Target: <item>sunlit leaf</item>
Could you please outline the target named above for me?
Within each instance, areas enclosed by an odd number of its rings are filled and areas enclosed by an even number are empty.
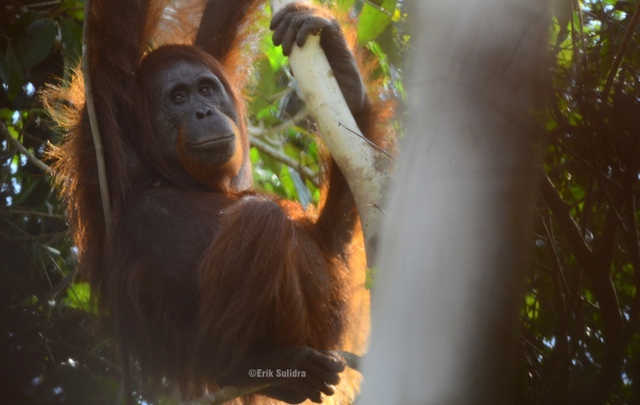
[[[361,45],[363,45],[374,39],[384,31],[391,21],[391,20],[396,8],[397,0],[383,0],[381,1],[373,1],[365,3],[361,14],[359,20],[357,27],[358,40]],[[373,4],[377,4],[377,6],[371,5]]]
[[[75,283],[67,288],[67,297],[69,300],[69,305],[70,307],[90,312],[93,310],[91,304],[91,292],[89,284],[84,282],[79,283]]]

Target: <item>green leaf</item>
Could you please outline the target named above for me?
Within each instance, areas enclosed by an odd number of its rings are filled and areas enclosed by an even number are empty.
[[[279,176],[280,182],[284,192],[284,197],[290,200],[297,200],[297,193],[295,185],[293,179],[292,179],[287,166],[283,164]]]
[[[376,57],[380,65],[380,67],[386,77],[390,77],[391,75],[387,56],[382,49],[378,43],[374,41],[370,41],[367,45],[367,47]]]
[[[573,185],[570,189],[570,191],[575,202],[576,201],[580,201],[585,198],[586,194],[584,189],[582,185],[576,184],[577,185]]]
[[[6,56],[2,53],[0,51],[0,78],[4,84],[9,82],[9,73],[8,68],[6,62]]]
[[[63,53],[66,59],[68,60],[73,64],[77,63],[80,59],[82,48],[82,27],[73,21],[68,19],[62,19],[59,23],[60,30],[63,47]]]
[[[250,150],[250,158],[252,165],[256,165],[260,160],[260,158],[259,151],[254,147],[253,146]]]
[[[47,57],[55,41],[58,31],[57,23],[50,19],[44,18],[35,21],[29,25],[27,29],[28,33],[28,38],[20,41],[21,45],[19,55],[20,66],[24,69],[32,67]]]
[[[353,5],[355,1],[356,0],[337,0],[336,2],[338,11],[341,13],[345,13],[349,11]]]
[[[67,11],[67,14],[71,15],[78,21],[82,22],[84,18],[84,1],[74,0],[68,0],[63,2],[60,6],[60,10],[73,9],[73,11]]]
[[[6,82],[5,82],[8,86],[8,98],[13,99],[18,94],[22,87],[24,83],[24,77],[22,72],[17,58],[10,43],[8,41],[7,47],[5,63],[6,63],[5,67],[7,72],[8,77]]]
[[[88,283],[74,283],[73,285],[67,288],[67,297],[70,303],[69,305],[70,307],[91,312],[92,310],[91,304],[90,300],[91,296],[90,288]]]
[[[538,312],[539,314],[540,304],[538,300],[537,300],[535,296],[528,294],[526,296],[526,303],[527,307],[526,312],[528,317],[532,319],[537,318]]]
[[[0,118],[4,118],[6,123],[8,124],[12,122],[13,110],[7,108],[3,108],[1,109],[0,110]]]
[[[271,68],[275,73],[287,64],[287,58],[282,52],[281,46],[274,46],[270,35],[265,38],[266,44],[266,49],[265,53],[268,58]]]
[[[367,290],[371,290],[374,285],[375,278],[378,273],[378,267],[373,266],[375,267],[368,268],[366,272],[365,279],[365,287]]]
[[[18,38],[24,36],[28,26],[40,18],[44,18],[44,14],[40,12],[29,11],[22,14],[15,24],[10,28],[8,37],[13,38]]]
[[[384,31],[391,21],[391,20],[396,8],[397,0],[383,0],[378,7],[373,6],[369,3],[365,3],[357,27],[358,40],[361,46],[374,39]],[[386,11],[379,10],[381,9]]]

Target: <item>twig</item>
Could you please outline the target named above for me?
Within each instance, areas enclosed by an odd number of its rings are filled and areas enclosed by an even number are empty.
[[[44,218],[55,219],[61,219],[65,217],[64,215],[55,214],[40,212],[36,212],[9,208],[7,209],[3,209],[1,210],[10,214],[35,216]]]
[[[603,92],[603,99],[607,99],[612,88],[614,79],[620,67],[623,57],[627,50],[634,33],[637,24],[640,18],[640,6],[636,4],[636,8],[628,27],[625,36],[616,56],[613,64],[608,76]]]
[[[622,316],[619,309],[619,305],[609,272],[610,258],[602,259],[608,252],[598,249],[597,254],[592,251],[586,243],[576,223],[570,215],[570,208],[558,193],[550,179],[546,175],[542,182],[540,190],[545,201],[551,210],[562,233],[565,237],[580,267],[584,269],[591,282],[594,294],[600,305],[604,326],[604,330],[608,340],[617,338],[623,329]],[[614,211],[613,203],[605,223],[606,233],[613,232],[609,228],[613,219]]]
[[[64,288],[68,286],[72,288],[72,281],[77,271],[77,265],[73,270],[69,271],[69,273],[48,292],[38,300],[38,302],[32,307],[37,308],[47,302],[60,292]]]
[[[547,135],[550,139],[553,142],[557,145],[567,153],[576,159],[582,164],[596,174],[604,181],[612,184],[618,188],[623,186],[611,178],[594,166],[588,161],[563,143],[561,140],[554,136],[553,136],[551,132],[547,132]]]
[[[251,135],[256,137],[263,138],[268,136],[288,129],[309,115],[308,109],[302,109],[293,117],[274,127],[270,128],[267,130],[261,130],[259,131],[251,130]]]
[[[49,170],[49,166],[42,162],[38,159],[32,154],[17,140],[11,135],[4,123],[1,123],[0,127],[0,131],[7,140],[19,151],[25,156],[37,167],[44,172],[46,172]]]
[[[390,12],[375,4],[370,1],[366,0],[362,0],[363,4],[367,4],[372,7],[383,13],[388,15],[388,16],[393,18],[395,13],[391,12]],[[399,21],[406,23],[406,20],[402,18],[398,18],[398,22]]]
[[[23,236],[11,236],[1,231],[0,232],[0,238],[3,238],[7,240],[14,241],[32,241],[31,237]],[[66,235],[68,233],[65,231],[60,231],[62,232],[45,233],[34,235],[32,237],[39,238],[48,238],[52,239],[61,237]]]
[[[44,7],[60,5],[63,2],[60,0],[56,0],[54,1],[50,1],[39,3],[27,5],[22,6],[26,9]]]
[[[339,122],[338,125],[343,127],[352,133],[366,141],[369,145],[378,151],[394,161],[399,164],[401,164],[402,163],[395,158],[390,154],[390,153],[385,150],[381,148],[361,134],[349,128],[341,122]]]
[[[96,354],[92,352],[77,346],[72,345],[64,342],[51,339],[47,338],[46,341],[47,343],[51,343],[55,345],[63,346],[77,351],[84,354],[89,358],[89,357],[93,358],[99,362],[103,364],[109,368],[116,371],[116,372],[120,372],[120,367],[108,360],[103,357]]]
[[[391,218],[384,210],[381,206],[375,203],[371,203],[373,204],[369,204],[369,206],[373,207],[380,211],[383,215],[389,219],[391,219]]]
[[[100,134],[93,97],[90,70],[90,56],[88,48],[89,28],[89,22],[91,19],[91,0],[85,0],[82,54],[82,71],[84,79],[85,93],[85,105],[87,109],[96,153],[100,188],[101,195],[106,227],[109,229],[111,209],[103,146]]]
[[[84,9],[84,7],[72,7],[68,8],[65,8],[59,9],[50,13],[51,18],[52,17],[65,13],[67,13],[75,11],[79,11]]]
[[[320,187],[320,182],[317,174],[307,167],[302,165],[294,159],[278,151],[263,141],[250,135],[250,144],[255,147],[261,152],[290,167],[297,171],[304,177],[308,179],[315,187]]]

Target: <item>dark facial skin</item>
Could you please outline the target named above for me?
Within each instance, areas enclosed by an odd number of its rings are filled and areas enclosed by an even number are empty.
[[[164,146],[165,156],[171,160],[177,161],[184,158],[201,162],[209,166],[219,166],[229,161],[236,151],[236,128],[237,114],[232,100],[218,78],[205,65],[179,60],[169,64],[157,73],[154,79],[155,98],[157,105],[155,124],[160,140]]]

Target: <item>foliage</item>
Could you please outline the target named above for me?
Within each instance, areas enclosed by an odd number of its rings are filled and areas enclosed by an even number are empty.
[[[545,176],[537,209],[537,223],[525,304],[521,312],[521,343],[518,369],[517,404],[640,404],[640,295],[636,292],[640,284],[640,240],[638,236],[638,211],[640,116],[639,81],[640,51],[637,20],[640,11],[633,2],[608,0],[556,1],[549,45],[556,59],[552,68],[554,93],[547,110],[540,115],[541,130],[548,138],[544,163]],[[630,41],[624,42],[628,32]]]
[[[537,113],[540,130],[550,141],[545,149],[544,172],[527,287],[520,316],[520,339],[516,393],[516,404],[640,403],[640,293],[640,240],[638,236],[639,211],[636,200],[639,185],[640,122],[638,25],[631,25],[636,6],[632,1],[602,0],[556,0],[548,45],[555,58],[552,67],[554,92],[547,109]],[[8,141],[0,137],[0,334],[0,376],[0,391],[9,403],[115,403],[118,397],[120,372],[111,342],[98,333],[88,289],[81,276],[74,278],[75,253],[67,237],[67,222],[48,178]],[[79,61],[84,2],[22,0],[4,3],[0,11],[0,80],[0,118],[13,137],[41,160],[47,142],[57,143],[60,137],[35,97],[45,84],[65,80]],[[285,67],[286,57],[265,38],[260,50],[266,55],[255,66],[249,121],[250,134],[317,173],[319,152],[293,79]],[[367,1],[341,0],[337,5],[359,19],[357,26],[360,43],[382,60],[376,73],[397,96],[403,96],[401,59],[408,46],[406,15],[402,14],[403,1],[373,0]],[[319,191],[310,179],[255,147],[251,151],[256,187],[306,204],[318,202]],[[626,47],[624,39],[628,32],[634,33]]]
[[[0,376],[0,396],[12,404],[49,403],[117,403],[121,400],[120,367],[107,331],[96,329],[96,316],[88,286],[81,275],[75,276],[75,251],[67,235],[68,227],[64,210],[52,189],[50,178],[0,134],[0,160],[2,164],[0,190]],[[55,1],[33,0],[3,2],[0,11],[0,73],[0,124],[35,157],[43,160],[47,142],[57,143],[62,136],[39,104],[37,94],[47,85],[65,82],[78,64],[81,48],[84,1],[73,0]],[[265,38],[258,50],[266,56],[255,63],[249,106],[249,131],[254,140],[251,154],[255,188],[306,204],[316,204],[319,198],[319,189],[310,178],[281,162],[280,157],[285,155],[318,174],[319,146],[315,142],[313,122],[307,117],[294,80],[286,67],[286,59],[279,48],[274,47],[269,38]],[[393,18],[383,13],[384,26],[379,25],[381,11],[374,9],[358,21],[357,29],[367,35],[360,43],[382,60],[374,74],[395,94],[402,95],[400,60],[408,39],[403,33],[402,1],[385,1],[382,7],[393,12]],[[360,0],[334,0],[341,11],[357,19],[367,6]],[[145,402],[169,403],[166,398],[144,398]],[[277,153],[266,154],[261,146],[265,144]],[[266,14],[260,24],[266,28],[269,19]],[[170,3],[178,6],[183,0],[176,0]]]

